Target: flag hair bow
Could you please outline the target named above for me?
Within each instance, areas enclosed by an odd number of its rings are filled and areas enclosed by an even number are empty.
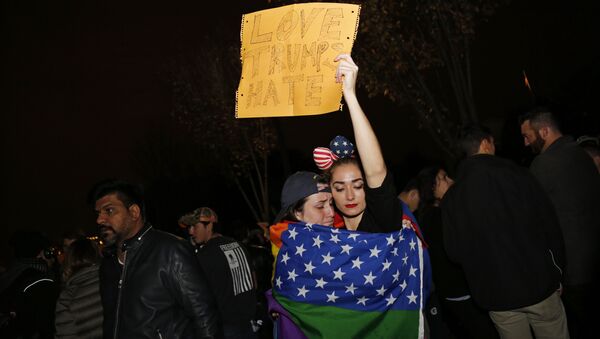
[[[330,142],[329,148],[323,147],[318,147],[313,150],[313,157],[314,161],[318,168],[324,171],[330,168],[333,164],[333,162],[341,158],[346,158],[354,156],[354,145],[346,138],[342,136],[338,135]]]

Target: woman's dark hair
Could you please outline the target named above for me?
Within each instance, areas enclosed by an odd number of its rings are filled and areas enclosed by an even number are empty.
[[[293,221],[297,222],[300,221],[295,215],[295,213],[299,212],[303,212],[303,208],[306,201],[307,201],[308,197],[306,197],[298,201],[288,209],[287,213],[285,215],[282,219],[283,220]]]
[[[425,208],[433,206],[437,200],[434,195],[434,191],[436,186],[437,176],[442,167],[438,165],[434,165],[425,168],[420,171],[417,176],[419,196],[419,203],[418,210],[421,211]]]
[[[65,282],[81,269],[100,263],[100,252],[97,244],[92,240],[85,238],[76,239],[66,250],[63,273],[63,280]]]

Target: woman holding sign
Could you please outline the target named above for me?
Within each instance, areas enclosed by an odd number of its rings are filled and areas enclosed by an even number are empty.
[[[410,213],[403,213],[403,207],[397,197],[392,175],[387,170],[378,140],[369,122],[358,101],[355,91],[358,68],[349,54],[340,54],[334,60],[339,63],[336,74],[336,82],[343,84],[343,95],[349,111],[355,136],[358,151],[362,164],[362,170],[358,160],[353,155],[353,146],[348,140],[339,136],[335,138],[330,146],[333,151],[322,148],[320,153],[316,148],[314,153],[317,166],[323,170],[328,170],[331,188],[336,207],[342,216],[347,229],[376,233],[385,232],[391,232],[402,228],[403,220],[414,225],[415,230],[421,239],[420,233],[414,219]],[[332,161],[323,161],[322,155],[328,151]],[[316,159],[320,154],[322,159]]]

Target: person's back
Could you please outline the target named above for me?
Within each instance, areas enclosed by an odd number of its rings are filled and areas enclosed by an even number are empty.
[[[245,250],[236,240],[223,236],[210,239],[203,247],[198,250],[198,257],[200,265],[207,274],[208,280],[217,302],[226,337],[235,338],[229,334],[236,329],[250,329],[252,321],[256,314],[256,292],[252,278],[251,270]],[[242,332],[236,337],[241,338],[243,333],[248,332]]]
[[[473,298],[478,305],[487,310],[499,333],[501,338],[532,338],[532,329],[536,337],[563,339],[569,336],[565,311],[559,295],[561,276],[564,265],[564,244],[553,206],[538,182],[529,171],[508,160],[496,157],[494,140],[488,128],[472,125],[461,129],[459,143],[467,157],[460,165],[455,183],[447,192],[442,202],[444,245],[449,258],[462,266]]]
[[[56,317],[57,338],[102,338],[102,306],[100,298],[99,283],[98,266],[94,265],[80,270],[67,282],[57,302]]]
[[[558,230],[552,207],[534,178],[526,170],[507,160],[489,155],[476,155],[465,160],[460,167],[455,185],[449,190],[442,204],[445,216],[455,227],[445,230],[445,245],[449,256],[462,265],[468,280],[474,298],[481,306],[489,310],[506,310],[524,306],[539,302],[558,288],[560,280],[560,270],[553,260],[552,247],[545,239],[560,237],[557,233],[547,237],[549,230]],[[456,238],[470,239],[468,247],[462,242],[452,240]],[[447,212],[456,209],[456,214]]]
[[[98,247],[92,240],[83,238],[75,240],[66,247],[63,276],[65,283],[56,305],[56,338],[102,338],[103,311],[99,287],[99,267],[100,255]]]
[[[240,243],[231,238],[223,236],[219,233],[218,215],[211,208],[201,207],[181,217],[179,223],[185,225],[188,229],[192,242],[197,246],[197,257],[199,265],[207,277],[209,287],[215,298],[221,320],[224,338],[240,339],[245,338],[255,338],[252,322],[255,318],[257,306],[256,297],[256,288],[247,252]]]

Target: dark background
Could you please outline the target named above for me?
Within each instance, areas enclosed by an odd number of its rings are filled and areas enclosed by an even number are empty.
[[[5,266],[8,256],[7,239],[15,229],[40,229],[56,240],[66,229],[81,228],[87,232],[95,231],[94,217],[86,203],[86,193],[93,183],[105,177],[121,177],[145,184],[150,195],[151,217],[161,222],[162,228],[176,230],[177,214],[204,205],[214,206],[229,224],[253,222],[236,190],[213,171],[202,177],[148,181],[146,164],[138,154],[148,143],[183,143],[185,132],[172,120],[173,99],[170,87],[164,76],[165,66],[174,55],[198,48],[198,38],[206,29],[229,36],[239,34],[241,15],[267,6],[262,3],[229,0],[216,2],[217,9],[203,1],[155,4],[146,2],[4,1],[1,6],[2,84],[0,110],[0,149],[2,153],[0,205],[0,265]],[[567,123],[567,131],[577,135],[599,132],[598,110],[595,100],[599,93],[598,4],[592,0],[567,1],[513,1],[478,28],[472,56],[476,104],[484,123],[493,128],[502,154],[526,165],[529,155],[521,145],[516,116],[537,101],[548,101],[559,107]],[[446,160],[425,132],[419,130],[408,109],[402,111],[381,98],[368,99],[362,94],[362,103],[378,135],[386,158],[399,186],[425,164]],[[344,111],[320,116],[276,119],[292,159],[292,170],[314,168],[309,155],[315,146],[326,146],[334,134],[352,136],[350,123]],[[275,164],[272,204],[277,206],[278,194],[284,175]],[[536,99],[523,84],[523,69],[527,72]],[[278,164],[280,155],[275,152],[272,163]]]

